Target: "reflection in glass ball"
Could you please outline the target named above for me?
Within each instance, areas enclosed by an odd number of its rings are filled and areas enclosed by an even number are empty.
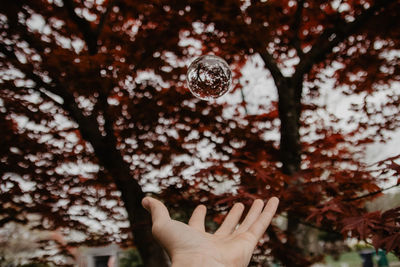
[[[205,55],[198,58],[191,63],[188,69],[186,77],[189,89],[193,95],[203,100],[209,100],[217,98],[223,95],[229,91],[232,79],[232,75],[229,66],[226,61],[219,57],[214,55]]]

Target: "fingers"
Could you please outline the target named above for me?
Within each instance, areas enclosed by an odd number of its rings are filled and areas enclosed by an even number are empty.
[[[216,234],[222,234],[220,235],[228,234],[232,233],[237,225],[242,215],[244,209],[244,205],[241,203],[236,203],[231,209],[225,219],[221,225],[215,233]]]
[[[204,205],[198,205],[193,212],[191,217],[188,223],[189,226],[198,230],[198,231],[205,232],[205,218],[207,209],[206,208]]]
[[[149,197],[145,197],[142,201],[142,206],[151,213],[151,214],[153,225],[157,224],[159,225],[170,220],[170,216],[168,211],[165,205],[160,201],[156,199]]]
[[[253,203],[250,209],[242,223],[235,232],[240,233],[247,231],[251,225],[255,222],[262,211],[264,204],[262,200],[258,199],[256,199]]]
[[[260,239],[265,232],[269,225],[272,219],[276,212],[279,203],[279,199],[275,197],[272,197],[268,202],[264,208],[263,212],[258,216],[257,220],[253,223],[249,229],[249,232],[253,234],[256,237],[257,241]]]

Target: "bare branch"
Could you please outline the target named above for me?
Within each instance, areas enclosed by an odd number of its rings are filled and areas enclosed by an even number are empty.
[[[302,20],[302,12],[304,8],[304,0],[298,0],[297,3],[297,7],[294,19],[294,23],[292,27],[293,27],[293,32],[295,33],[293,41],[293,43],[298,55],[300,57],[300,61],[303,58],[304,54],[302,49],[301,48],[300,40],[299,37],[299,33],[300,27]]]
[[[278,88],[279,88],[282,82],[285,81],[285,78],[282,73],[273,57],[266,49],[267,48],[261,48],[263,49],[258,49],[257,51],[263,60],[265,65],[269,70]]]
[[[321,226],[316,225],[309,222],[303,220],[300,216],[294,215],[290,216],[299,222],[298,223],[308,227],[316,229],[327,233],[331,233],[341,235],[341,233],[329,228]],[[281,216],[287,219],[290,217],[284,214],[279,214],[279,216]]]
[[[380,190],[365,194],[357,197],[344,199],[343,201],[349,202],[354,201],[355,201],[366,198],[371,197],[372,197],[390,189],[400,186],[399,182],[398,184],[385,188],[384,188]]]
[[[242,14],[241,18],[239,30],[244,33],[248,36],[252,36],[252,38],[245,38],[244,40],[248,48],[252,48],[260,55],[264,62],[265,66],[270,72],[274,80],[278,87],[285,79],[275,60],[271,54],[266,50],[266,45],[267,41],[262,39],[262,36],[256,32],[254,32],[254,29],[245,23],[245,20]]]
[[[240,88],[241,97],[242,99],[242,103],[245,111],[246,117],[248,114],[247,104],[243,90],[243,88]]]

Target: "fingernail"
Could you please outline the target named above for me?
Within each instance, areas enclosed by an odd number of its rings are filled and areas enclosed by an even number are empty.
[[[148,209],[148,205],[149,207],[150,202],[148,198],[143,198],[142,201],[142,205],[147,211]]]

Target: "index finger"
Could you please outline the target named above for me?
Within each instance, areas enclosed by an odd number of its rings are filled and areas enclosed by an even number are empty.
[[[142,203],[143,207],[151,213],[152,221],[153,222],[153,226],[156,224],[161,224],[166,221],[171,219],[168,211],[165,205],[160,201],[151,197],[146,197],[142,199]]]

